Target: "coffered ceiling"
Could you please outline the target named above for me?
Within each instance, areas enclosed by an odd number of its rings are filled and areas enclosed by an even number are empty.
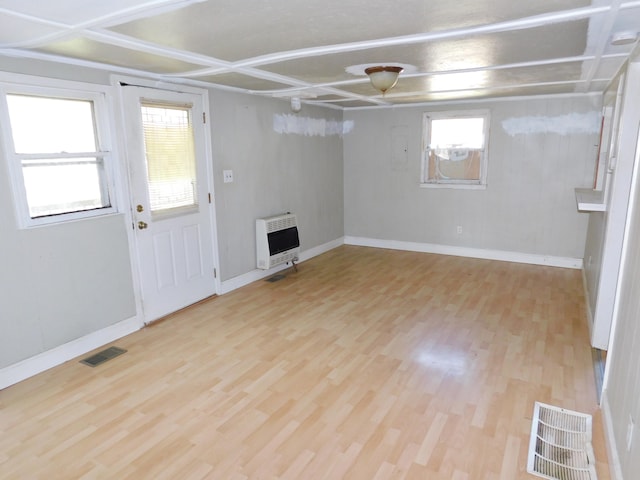
[[[342,108],[493,97],[603,91],[638,44],[613,45],[611,39],[620,34],[636,35],[640,28],[640,1],[570,0],[404,0],[399,2],[375,0],[65,0],[50,1],[0,0],[0,70],[2,56],[23,57],[73,64],[107,68],[113,71],[196,85],[214,85],[259,95],[282,97],[301,97],[303,102],[320,103]],[[375,65],[399,65],[404,67],[397,85],[383,96],[370,85],[363,68]]]

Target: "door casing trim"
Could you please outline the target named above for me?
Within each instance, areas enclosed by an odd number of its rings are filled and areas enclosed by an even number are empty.
[[[198,95],[202,101],[202,109],[206,118],[206,124],[204,130],[204,144],[207,182],[206,186],[213,200],[215,198],[213,172],[213,162],[211,134],[211,123],[209,93],[206,89],[135,77],[112,74],[110,80],[115,95],[113,109],[114,113],[121,125],[125,125],[125,111],[122,84],[130,85],[180,93],[186,93]],[[121,204],[130,206],[121,210],[125,216],[127,224],[133,227],[127,230],[130,260],[137,316],[141,320],[141,327],[148,323],[144,314],[140,267],[137,256],[137,239],[134,228],[134,218],[131,206],[132,200],[129,160],[126,154],[125,136],[115,129],[114,141],[118,143],[118,150],[123,153],[117,161],[117,181],[120,185],[121,197]],[[217,274],[214,279],[216,295],[221,292],[219,249],[215,203],[211,202],[209,206],[209,211],[213,249],[213,264]]]

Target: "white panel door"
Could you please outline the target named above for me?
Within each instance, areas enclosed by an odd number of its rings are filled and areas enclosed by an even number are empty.
[[[133,86],[122,86],[127,138],[127,154],[129,162],[134,229],[136,233],[136,249],[145,322],[152,321],[216,293],[211,209],[203,110],[203,98],[196,94],[173,92]]]

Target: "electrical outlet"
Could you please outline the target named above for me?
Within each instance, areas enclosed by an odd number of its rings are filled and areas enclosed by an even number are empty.
[[[464,232],[463,231],[462,226],[457,226],[457,234],[460,235]]]
[[[232,183],[233,181],[233,171],[231,170],[223,170],[223,182],[226,183]]]

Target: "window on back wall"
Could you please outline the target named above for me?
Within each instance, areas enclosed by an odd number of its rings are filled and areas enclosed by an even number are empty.
[[[489,111],[480,111],[425,113],[423,131],[424,133],[421,186],[428,187],[474,188],[486,188],[488,150],[487,145],[489,126]]]
[[[5,134],[5,148],[9,162],[19,223],[23,227],[28,227],[110,213],[114,210],[108,172],[110,153],[105,147],[107,134],[106,107],[104,94],[97,92],[83,92],[39,87],[9,88],[3,91],[6,102],[4,110],[10,130],[9,135]]]

